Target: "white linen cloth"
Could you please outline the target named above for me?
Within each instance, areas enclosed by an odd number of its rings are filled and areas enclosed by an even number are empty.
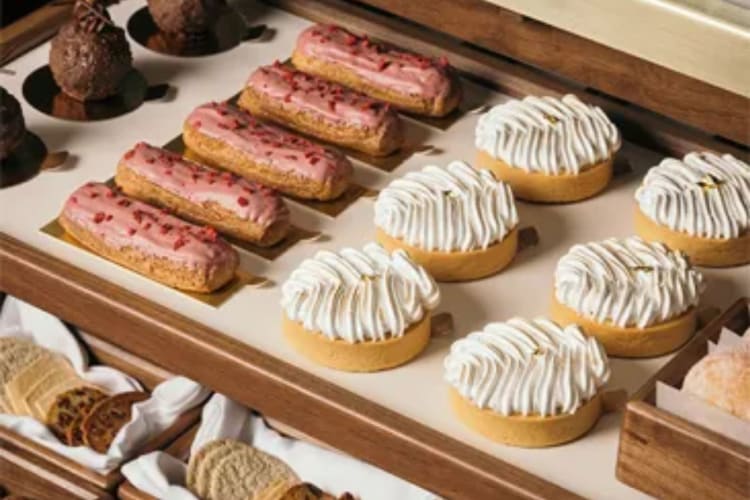
[[[238,439],[275,456],[287,463],[303,481],[312,483],[326,491],[337,496],[349,491],[362,500],[423,500],[439,498],[432,494],[389,473],[344,454],[317,446],[303,441],[285,437],[267,426],[261,417],[255,415],[248,409],[220,394],[214,394],[203,410],[201,423],[191,447],[191,454],[196,452],[207,442],[222,438]],[[136,488],[157,498],[169,500],[197,500],[195,496],[184,487],[187,464],[163,452],[153,452],[139,457],[123,466],[122,473]]]
[[[121,428],[106,454],[100,454],[84,446],[72,447],[61,443],[44,424],[31,417],[6,414],[0,414],[0,425],[50,448],[54,451],[98,472],[105,473],[113,469],[130,456],[151,437],[167,428],[179,415],[203,402],[210,394],[209,390],[189,379],[177,376],[163,382],[156,386],[148,399],[134,405],[130,422]],[[139,390],[143,390],[139,382],[121,371],[105,366],[88,366],[88,358],[85,351],[61,320],[16,298],[8,296],[0,313],[0,337],[16,336],[33,340],[37,344],[65,356],[83,379],[111,394]]]

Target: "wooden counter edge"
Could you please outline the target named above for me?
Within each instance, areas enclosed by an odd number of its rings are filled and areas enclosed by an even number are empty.
[[[68,264],[0,232],[0,290],[32,303],[55,315],[172,371],[200,381],[205,385],[327,444],[450,498],[492,498],[499,493],[509,498],[579,498],[573,493],[328,382],[145,299],[105,280]]]

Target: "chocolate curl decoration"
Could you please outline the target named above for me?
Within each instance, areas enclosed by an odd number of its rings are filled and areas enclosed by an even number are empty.
[[[102,0],[77,0],[74,5],[73,14],[77,22],[80,29],[89,33],[96,33],[100,32],[108,27],[116,27],[111,18]]]

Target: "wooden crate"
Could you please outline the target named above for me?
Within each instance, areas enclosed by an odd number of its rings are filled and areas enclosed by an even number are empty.
[[[106,474],[96,472],[40,444],[0,426],[0,487],[9,493],[37,498],[74,498],[87,499],[112,498],[117,487],[124,480],[119,467]],[[84,344],[92,355],[92,364],[104,364],[120,370],[139,380],[146,389],[151,390],[162,381],[171,377],[170,373],[157,366],[92,335],[81,334]],[[199,419],[201,410],[199,406],[181,415],[169,428],[149,440],[139,452],[144,453],[163,448],[175,440]]]
[[[633,487],[660,498],[684,498],[725,500],[750,498],[750,448],[726,437],[655,407],[656,381],[679,388],[690,367],[707,354],[707,340],[717,341],[724,326],[741,333],[750,326],[750,298],[743,298],[709,324],[669,363],[662,368],[654,377],[627,405],[621,431],[616,475],[618,479]]]

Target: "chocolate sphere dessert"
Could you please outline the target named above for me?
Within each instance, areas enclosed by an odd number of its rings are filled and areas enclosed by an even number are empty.
[[[216,20],[225,4],[224,0],[148,0],[148,8],[154,22],[160,30],[174,36],[185,36],[194,35],[206,32]]]
[[[56,37],[52,40],[49,65],[55,80],[65,94],[79,101],[96,100],[102,99],[115,95],[123,78],[132,68],[132,58],[129,45],[123,30],[115,25],[101,0],[77,0],[74,7],[73,18],[61,28]]]
[[[14,97],[4,88],[0,86],[0,160],[7,158],[20,144],[26,132],[25,123],[21,108],[18,100]]]

